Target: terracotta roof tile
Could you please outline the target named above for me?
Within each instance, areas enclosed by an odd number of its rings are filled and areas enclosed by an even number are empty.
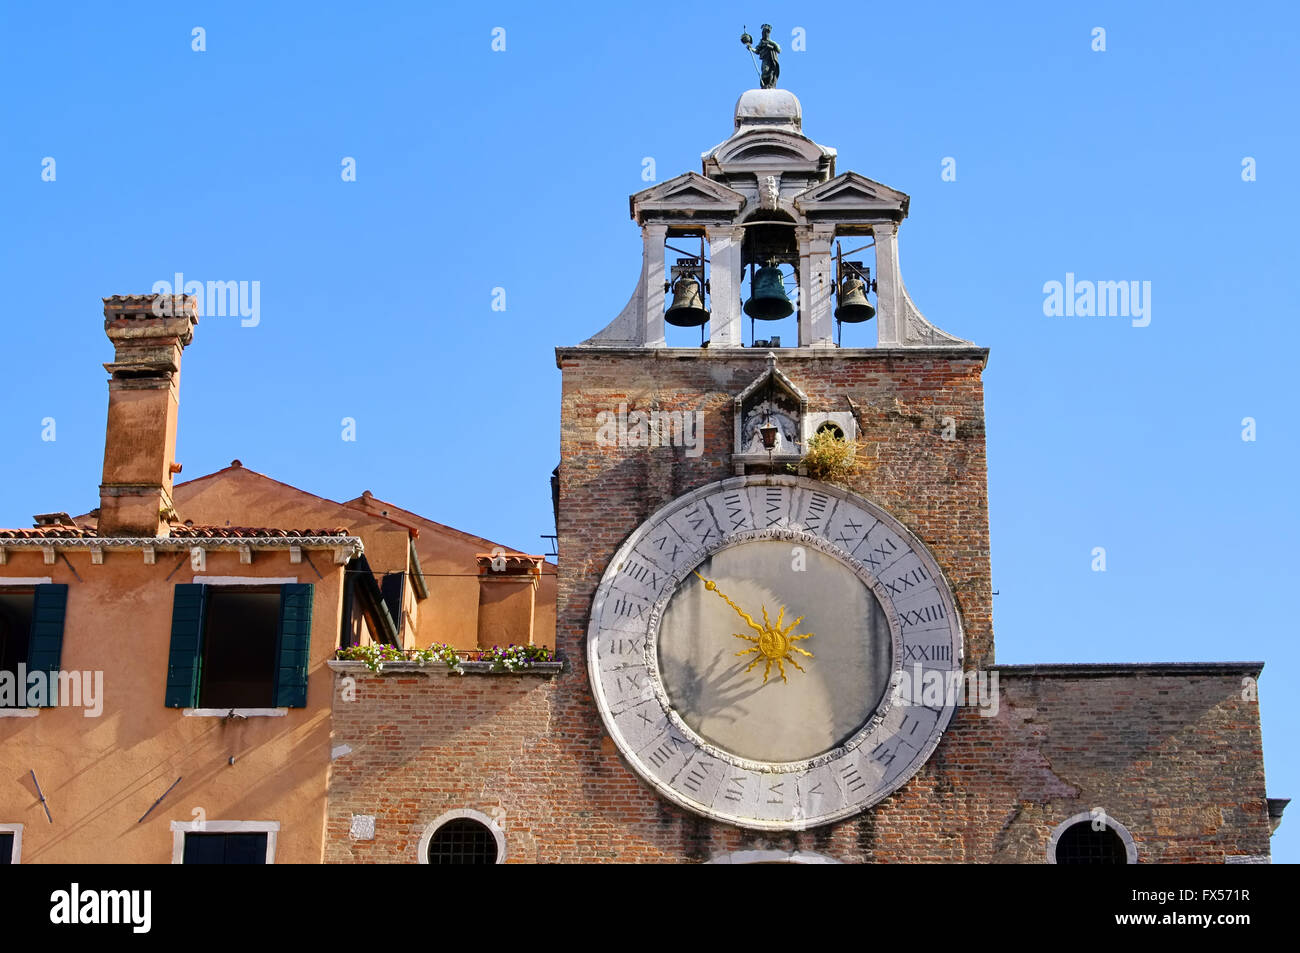
[[[96,535],[94,530],[81,527],[64,525],[45,525],[32,528],[6,529],[0,529],[0,539],[29,539],[52,538],[88,538]]]
[[[292,529],[249,527],[228,527],[189,525],[173,525],[170,532],[172,538],[290,538],[350,535],[348,528]]]

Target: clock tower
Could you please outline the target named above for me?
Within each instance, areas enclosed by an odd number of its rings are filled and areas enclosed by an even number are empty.
[[[700,172],[688,172],[631,196],[631,213],[643,236],[642,265],[630,302],[608,326],[579,345],[556,350],[563,376],[557,645],[590,688],[571,704],[574,721],[599,726],[603,775],[628,771],[633,801],[671,804],[698,820],[750,831],[802,831],[857,819],[921,774],[955,723],[962,672],[992,665],[993,652],[982,381],[988,351],[937,328],[916,307],[901,279],[898,245],[909,196],[855,172],[836,170],[837,152],[804,135],[800,101],[787,90],[763,87],[740,96],[730,137],[704,154]]]

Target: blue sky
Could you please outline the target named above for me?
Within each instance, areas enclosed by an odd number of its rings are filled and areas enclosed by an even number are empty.
[[[189,479],[241,459],[244,465],[337,500],[368,490],[437,520],[534,552],[552,529],[548,476],[558,459],[558,378],[553,351],[599,331],[627,301],[639,269],[640,239],[626,205],[650,156],[661,180],[698,167],[700,153],[730,135],[735,99],[755,78],[737,35],[767,19],[783,46],[781,83],[802,98],[806,133],[839,151],[839,171],[853,169],[912,195],[911,214],[900,231],[901,269],[914,300],[933,322],[992,350],[985,376],[997,655],[999,662],[1265,660],[1261,702],[1269,795],[1300,793],[1292,685],[1300,675],[1290,568],[1300,522],[1294,356],[1300,343],[1294,282],[1300,195],[1294,101],[1300,82],[1296,9],[1269,2],[1240,7],[1112,3],[792,5],[625,5],[550,13],[531,4],[422,5],[88,4],[5,5],[0,210],[5,298],[0,526],[29,526],[32,513],[97,506],[106,400],[100,297],[144,291],[170,277],[261,282],[259,325],[209,316],[185,356],[179,455]],[[1151,281],[1151,321],[1043,315],[1043,284],[1078,279]],[[1290,817],[1273,841],[1276,860],[1300,858],[1300,819]],[[356,182],[341,180],[343,157],[356,159]],[[356,419],[356,441],[341,440],[343,417]],[[941,180],[943,158],[956,159],[956,181]],[[493,288],[506,289],[506,311],[492,311]],[[491,50],[493,27],[505,29],[505,52]],[[205,30],[206,51],[191,50],[193,27]],[[1094,547],[1105,547],[1106,571],[1093,571]],[[1093,51],[1093,28],[1105,28],[1106,51]],[[1242,440],[1244,417],[1255,418],[1256,440]],[[1255,159],[1256,180],[1242,181],[1244,158]],[[54,158],[55,181],[42,181],[44,158]],[[806,50],[790,49],[793,29],[802,28]]]

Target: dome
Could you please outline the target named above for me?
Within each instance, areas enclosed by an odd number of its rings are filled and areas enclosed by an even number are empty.
[[[784,126],[797,130],[801,130],[801,105],[797,97],[789,90],[773,88],[771,89],[751,89],[744,92],[737,102],[735,113],[735,123],[737,130],[743,125],[777,125]]]

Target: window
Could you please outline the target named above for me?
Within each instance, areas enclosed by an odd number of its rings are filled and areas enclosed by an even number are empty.
[[[30,585],[0,587],[0,708],[25,707],[25,679],[19,680],[20,665],[24,672],[40,671],[57,674],[60,666],[67,593],[67,585],[38,583]],[[44,704],[51,705],[57,700],[46,696]]]
[[[274,707],[276,655],[280,602],[278,589],[267,590],[225,586],[213,588],[208,595],[204,624],[200,676],[199,706],[213,708],[247,708]]]
[[[183,859],[183,864],[266,864],[268,833],[189,833],[185,835]]]
[[[1132,836],[1123,825],[1101,812],[1084,812],[1067,819],[1054,830],[1048,844],[1048,862],[1060,864],[1129,864],[1137,862],[1137,848]]]
[[[175,589],[166,697],[168,707],[219,709],[305,707],[313,586],[293,583],[279,586],[180,584]]]
[[[22,824],[0,824],[0,865],[19,864],[21,850]]]
[[[254,821],[174,821],[170,823],[173,836],[173,864],[274,864],[280,822]]]
[[[459,810],[444,814],[426,828],[418,846],[418,862],[429,864],[499,864],[505,861],[505,837],[497,822],[477,811]]]

